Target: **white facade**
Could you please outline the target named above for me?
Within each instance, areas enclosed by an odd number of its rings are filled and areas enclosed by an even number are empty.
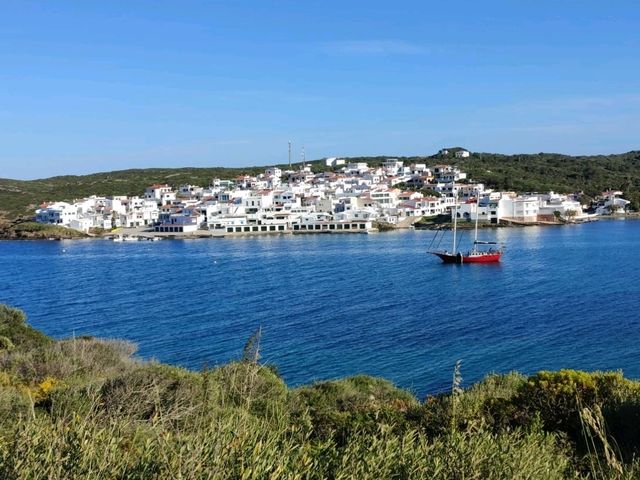
[[[275,167],[268,167],[265,171],[265,175],[267,176],[271,176],[280,178],[282,175],[282,170],[278,167],[273,166]]]
[[[69,225],[69,228],[87,233],[90,229],[94,227],[94,223],[92,218],[82,217],[84,218],[72,219]]]
[[[36,211],[36,222],[41,223],[53,224],[63,226],[69,227],[72,221],[78,219],[78,208],[76,205],[72,205],[66,202],[56,202],[42,207]]]
[[[202,198],[204,190],[202,187],[201,187],[188,184],[180,186],[178,193],[181,197],[192,198]]]
[[[608,191],[603,194],[602,199],[597,206],[595,213],[598,215],[608,215],[623,212],[627,209],[630,202],[620,197],[623,193],[619,191]]]
[[[343,165],[345,164],[345,160],[340,158],[334,157],[329,158],[325,159],[325,165],[329,167],[334,167],[338,166]]]
[[[175,199],[175,194],[170,186],[165,184],[155,184],[145,189],[145,199],[152,200],[156,201],[159,205],[165,204],[164,201],[167,195],[173,194],[173,199]]]
[[[587,216],[583,212],[582,205],[576,200],[569,198],[565,195],[558,195],[551,192],[548,194],[540,196],[539,212],[538,213],[539,220],[554,221],[560,219],[580,219]]]
[[[273,191],[267,190],[257,191],[251,192],[248,196],[244,198],[244,205],[248,213],[255,213],[260,210],[271,207],[273,204]]]
[[[500,199],[498,216],[501,218],[523,222],[535,222],[538,220],[539,206],[539,198],[534,196],[529,197],[519,196],[515,197],[505,196]]]

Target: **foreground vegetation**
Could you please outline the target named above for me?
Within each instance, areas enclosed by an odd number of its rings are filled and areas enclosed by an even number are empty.
[[[152,478],[217,479],[260,479],[301,478],[366,479],[370,478],[489,479],[640,478],[640,464],[636,459],[640,445],[640,384],[623,378],[621,373],[541,372],[528,378],[519,374],[492,375],[464,391],[461,387],[459,363],[454,370],[451,392],[422,400],[384,380],[362,376],[289,389],[272,368],[259,364],[259,334],[250,338],[241,360],[214,369],[195,372],[134,358],[135,347],[127,342],[83,337],[55,341],[28,326],[21,311],[0,305],[0,478],[21,479],[148,479]]]
[[[468,158],[454,158],[437,155],[432,156],[398,157],[406,163],[452,163],[458,165],[474,179],[485,183],[492,188],[522,191],[554,191],[562,193],[584,192],[588,199],[609,188],[624,190],[626,199],[631,200],[634,210],[640,211],[640,150],[622,154],[574,157],[565,155],[544,153],[529,155],[504,155],[489,153],[474,153]],[[264,167],[255,166],[244,168],[210,168],[140,169],[109,172],[80,176],[64,176],[28,181],[0,179],[0,218],[10,221],[20,216],[32,217],[38,205],[44,201],[59,200],[71,200],[92,195],[140,195],[148,185],[155,183],[167,183],[176,187],[182,184],[208,185],[213,178],[231,179],[243,174],[254,175],[264,171]],[[352,157],[349,161],[366,161],[372,166],[380,165],[388,156],[382,157]],[[309,162],[315,172],[327,170],[323,161]]]

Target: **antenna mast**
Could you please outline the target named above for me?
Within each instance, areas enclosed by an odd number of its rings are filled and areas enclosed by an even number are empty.
[[[475,211],[476,215],[475,224],[475,233],[474,240],[473,253],[477,253],[478,237],[478,231],[479,209],[479,196],[477,192],[476,193],[476,198]]]
[[[291,169],[291,141],[289,141],[288,144],[288,155],[289,169]]]
[[[453,221],[453,255],[456,255],[457,251],[456,250],[456,245],[457,223],[457,218],[458,212],[457,214],[458,206],[458,195],[457,190],[455,194],[455,199],[454,208],[452,209]],[[455,182],[454,184],[454,189],[455,187]]]

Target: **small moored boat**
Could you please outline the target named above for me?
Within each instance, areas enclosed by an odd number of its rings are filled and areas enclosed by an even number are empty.
[[[457,197],[456,202],[452,211],[453,223],[453,248],[452,253],[446,250],[438,251],[430,251],[428,252],[440,258],[444,263],[453,264],[476,263],[495,263],[500,262],[503,252],[503,245],[497,242],[478,241],[478,202],[476,198],[476,215],[474,241],[472,249],[466,253],[459,251],[457,241]],[[485,249],[487,245],[489,249]]]

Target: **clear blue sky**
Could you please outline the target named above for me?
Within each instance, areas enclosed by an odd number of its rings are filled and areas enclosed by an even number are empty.
[[[153,166],[247,166],[287,161],[287,140],[293,141],[296,160],[303,144],[310,159],[330,156],[431,154],[443,146],[460,145],[476,151],[515,152],[611,153],[640,148],[640,2],[615,0],[409,1],[192,1],[0,0],[0,177],[31,178]]]

